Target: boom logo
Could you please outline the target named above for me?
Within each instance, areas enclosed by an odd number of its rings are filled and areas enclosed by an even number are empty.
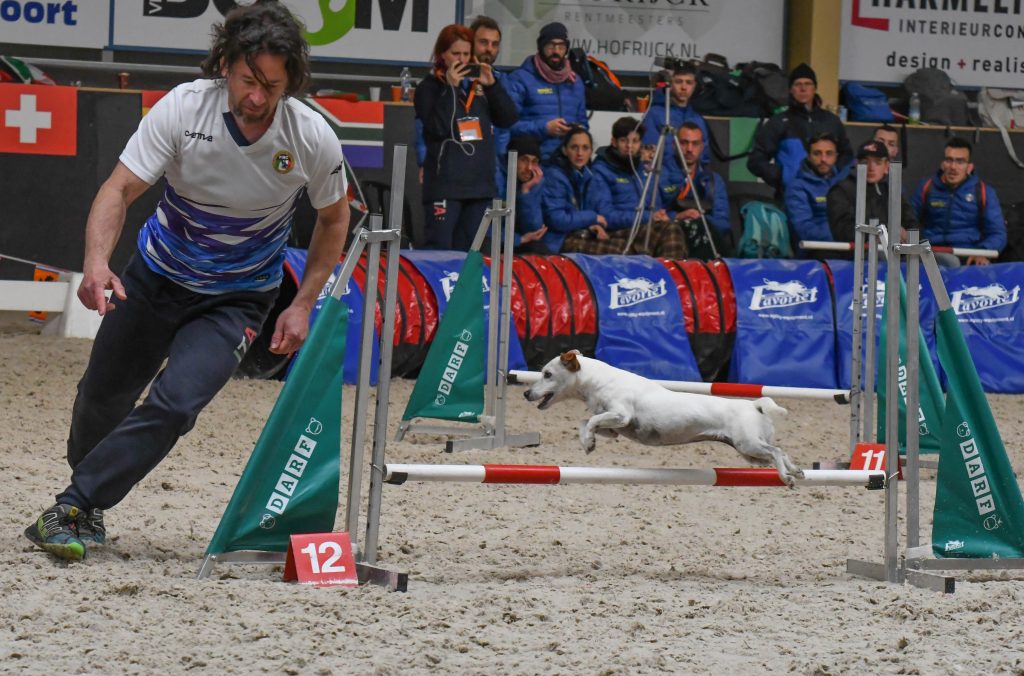
[[[329,1],[319,0],[318,5],[322,27],[313,32],[306,32],[305,38],[312,46],[328,44],[339,40],[353,29],[373,29],[374,0],[347,0],[339,10],[331,10]],[[143,15],[183,19],[200,17],[208,10],[210,3],[223,15],[240,5],[236,0],[143,0]],[[411,31],[416,32],[428,32],[429,0],[377,0],[381,26],[385,31],[399,31],[406,14],[406,8],[411,5]],[[303,17],[306,24],[316,24],[311,15]]]

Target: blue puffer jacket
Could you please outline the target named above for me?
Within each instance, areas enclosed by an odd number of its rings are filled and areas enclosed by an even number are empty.
[[[937,245],[992,249],[1002,252],[1007,242],[1006,225],[995,189],[987,183],[983,184],[983,198],[979,197],[982,193],[979,177],[971,173],[962,184],[951,190],[941,181],[941,171],[934,176],[921,181],[911,199],[912,206],[922,225],[924,238]],[[980,198],[984,201],[984,216],[979,219]],[[929,183],[925,197],[925,185]]]
[[[835,168],[826,176],[819,175],[804,159],[797,173],[785,188],[784,205],[793,243],[803,240],[820,241],[834,241],[828,221],[827,196],[830,189],[849,174],[849,166],[839,170]],[[801,251],[802,257],[813,257],[817,252],[805,252]]]
[[[604,182],[596,177],[590,167],[585,167],[580,171],[575,170],[564,156],[559,153],[551,164],[545,166],[542,201],[544,222],[549,228],[542,241],[553,252],[560,251],[566,236],[573,231],[585,229],[597,222],[597,216],[607,214],[611,208],[611,197]]]
[[[592,170],[599,180],[603,181],[610,195],[610,210],[603,214],[607,219],[609,231],[631,228],[635,217],[637,205],[641,197],[647,174],[644,170],[642,164],[637,160],[635,167],[631,166],[628,157],[624,156],[612,147],[604,147],[598,150],[597,157],[592,166]],[[650,211],[648,207],[650,198],[648,194],[642,218],[644,223],[648,222]],[[660,197],[655,190],[656,206],[660,204]]]
[[[516,206],[516,213],[514,239],[514,246],[518,247],[521,243],[521,235],[538,230],[543,226],[543,190],[546,179],[546,174],[539,184],[535,186],[526,194],[521,193],[522,183],[517,180],[517,189],[521,192],[517,193]],[[498,194],[503,200],[506,196],[506,166],[499,162],[498,169],[499,177]]]
[[[529,55],[518,69],[509,74],[502,82],[519,111],[519,119],[510,129],[511,136],[530,135],[540,140],[543,161],[549,161],[561,142],[561,137],[549,136],[545,126],[551,119],[562,118],[569,124],[576,124],[589,128],[586,111],[584,84],[580,78],[558,84],[549,83],[540,76],[533,63],[533,57]]]
[[[685,122],[692,122],[701,128],[704,138],[704,147],[701,157],[701,162],[711,162],[709,134],[706,121],[701,115],[690,106],[679,106],[673,103],[669,106],[669,125],[675,134]],[[651,103],[643,119],[645,130],[641,141],[646,145],[657,145],[660,129],[664,124],[664,105],[667,94],[665,88],[655,91],[651,98]],[[667,137],[666,142],[665,159],[675,156],[675,142],[672,137]]]
[[[707,163],[703,163],[698,166],[694,182],[708,224],[724,235],[731,235],[730,213],[726,183],[721,176],[711,171]],[[686,184],[686,176],[678,156],[664,162],[660,183],[661,201],[671,219],[675,219],[680,210],[677,197]],[[686,201],[692,203],[692,196],[688,195]]]

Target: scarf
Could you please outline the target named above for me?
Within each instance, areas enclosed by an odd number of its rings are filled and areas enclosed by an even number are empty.
[[[551,69],[541,58],[539,54],[533,55],[533,63],[540,76],[546,81],[553,84],[560,84],[568,81],[574,83],[577,77],[575,73],[570,66],[567,57],[561,70],[556,71]]]

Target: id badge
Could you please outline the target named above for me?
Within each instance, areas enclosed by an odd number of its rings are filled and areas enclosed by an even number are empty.
[[[482,141],[482,130],[479,118],[475,117],[467,117],[457,120],[458,127],[461,141],[465,142],[478,141]]]

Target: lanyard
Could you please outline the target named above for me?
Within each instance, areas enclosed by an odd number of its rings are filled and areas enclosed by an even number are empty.
[[[681,203],[686,197],[691,189],[693,184],[693,180],[695,176],[695,171],[693,175],[688,175],[683,188],[678,194],[676,200]]]
[[[475,97],[478,80],[474,80],[470,82],[469,91],[465,105],[465,109],[468,114],[470,109],[470,108]]]

